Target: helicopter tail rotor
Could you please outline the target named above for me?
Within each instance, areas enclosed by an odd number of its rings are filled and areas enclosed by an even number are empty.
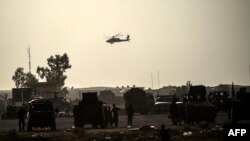
[[[130,35],[127,35],[127,41],[130,41]]]

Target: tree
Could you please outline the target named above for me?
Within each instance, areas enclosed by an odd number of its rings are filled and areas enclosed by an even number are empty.
[[[27,73],[25,73],[23,68],[19,67],[15,72],[16,73],[12,76],[12,80],[14,81],[17,88],[26,87],[31,87],[35,86],[38,82],[38,78],[37,80],[36,76],[29,72]]]
[[[61,93],[64,98],[69,92],[69,88],[68,87],[64,87],[61,89]]]
[[[13,82],[14,81],[17,88],[23,87],[25,82],[25,76],[26,78],[24,71],[24,69],[20,67],[16,69],[15,73],[12,77]]]
[[[26,73],[25,85],[24,83],[24,85],[28,87],[34,87],[38,82],[38,80],[35,75],[34,75],[30,72]]]
[[[38,66],[37,71],[38,74],[41,79],[46,79],[46,81],[52,83],[57,84],[61,87],[64,86],[65,82],[65,81],[67,77],[64,73],[65,73],[67,69],[71,68],[71,65],[69,63],[69,59],[67,54],[65,52],[62,56],[58,55],[52,56],[47,59],[47,63],[49,67],[42,67]]]

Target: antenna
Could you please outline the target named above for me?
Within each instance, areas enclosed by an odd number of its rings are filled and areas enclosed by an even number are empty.
[[[153,74],[151,72],[151,83],[152,85],[151,86],[153,90]]]
[[[29,63],[29,71],[31,74],[31,60],[30,51],[30,47],[28,45],[27,53],[28,51]]]
[[[160,88],[160,82],[159,75],[159,71],[157,71],[158,75],[158,88]]]

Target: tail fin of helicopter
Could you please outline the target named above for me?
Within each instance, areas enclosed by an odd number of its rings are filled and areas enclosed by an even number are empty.
[[[127,35],[127,41],[130,41],[130,35]]]

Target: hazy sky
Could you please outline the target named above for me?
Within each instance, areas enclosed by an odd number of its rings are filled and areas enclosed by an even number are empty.
[[[159,71],[160,77],[160,85],[180,85],[185,84],[188,79],[194,84],[216,85],[220,83],[231,83],[249,85],[250,43],[250,0],[175,0],[171,1],[167,0],[0,0],[0,89],[10,89],[15,86],[12,80],[12,76],[17,67],[23,67],[27,73],[28,69],[28,61],[27,46],[29,45],[31,49],[32,72],[36,74],[36,70],[37,66],[47,66],[47,58],[52,55],[67,53],[69,57],[72,68],[66,72],[67,76],[66,85],[70,87],[111,86],[134,85],[147,87],[151,87],[151,73],[153,74],[154,88],[158,88],[157,77],[157,71]],[[105,42],[104,36],[111,36],[120,32],[125,35],[130,33],[131,37],[131,42],[116,43],[112,45]]]

